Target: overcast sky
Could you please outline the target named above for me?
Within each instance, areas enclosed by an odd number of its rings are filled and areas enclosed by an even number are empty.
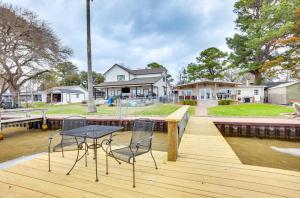
[[[131,68],[143,68],[149,63],[154,61],[164,65],[168,69],[175,79],[179,69],[194,61],[199,52],[209,47],[217,47],[223,50],[229,50],[226,46],[225,38],[232,35],[234,31],[234,24],[235,16],[232,11],[233,9],[234,0],[95,0],[91,3],[92,47],[93,70],[103,73],[112,65],[116,63],[122,64]],[[29,9],[37,13],[40,18],[48,22],[61,40],[63,44],[74,50],[74,55],[71,60],[82,70],[86,70],[86,34],[85,11],[85,0],[1,0],[17,6]]]

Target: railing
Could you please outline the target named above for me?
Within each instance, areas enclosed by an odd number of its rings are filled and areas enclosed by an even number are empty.
[[[31,117],[31,113],[34,112],[42,112],[43,125],[46,125],[46,113],[47,109],[6,109],[8,110],[4,110],[0,111],[0,131],[2,131],[2,115],[6,114],[15,113],[26,113],[26,118],[30,118]]]
[[[188,110],[189,106],[184,106],[179,109],[167,117],[166,120],[168,123],[168,161],[176,161],[177,159],[178,151],[179,141],[183,134],[187,124],[189,117]]]

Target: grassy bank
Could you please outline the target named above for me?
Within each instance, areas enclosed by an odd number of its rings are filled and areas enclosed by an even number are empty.
[[[106,105],[102,105],[97,107],[97,113],[87,113],[87,105],[78,103],[72,104],[55,105],[44,103],[35,103],[33,107],[34,108],[43,108],[48,109],[47,114],[48,115],[88,115],[111,116],[116,116],[118,113],[118,107],[114,106],[110,107]],[[122,107],[122,114],[130,115],[143,116],[166,116],[172,113],[181,107],[180,105],[173,104],[169,103],[167,104],[161,104],[160,103],[156,104],[142,107],[128,107],[126,110],[126,107]],[[193,116],[195,112],[195,107],[191,107],[189,111]]]
[[[264,117],[275,117],[285,113],[290,113],[294,111],[293,108],[286,106],[275,105],[267,104],[240,104],[236,105],[227,105],[212,107],[208,109],[208,114],[212,116],[245,116]]]

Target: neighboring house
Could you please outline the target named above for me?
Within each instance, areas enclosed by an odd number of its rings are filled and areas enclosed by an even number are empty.
[[[180,100],[189,99],[193,99],[201,101],[210,100],[219,100],[228,99],[237,100],[242,103],[259,103],[264,101],[264,86],[252,85],[242,85],[239,83],[233,82],[215,81],[203,80],[205,81],[200,81],[176,86],[176,92],[178,95]]]
[[[43,94],[46,94],[42,91],[37,91],[27,92],[22,91],[16,95],[19,101],[24,102],[30,102],[28,103],[42,101]],[[10,102],[12,98],[12,96],[9,91],[6,91],[2,96],[2,100],[5,102]]]
[[[171,88],[169,84],[166,79],[167,72],[165,68],[145,69],[137,69],[133,70],[117,64],[115,64],[108,70],[104,74],[105,78],[105,82],[94,86],[94,93],[95,99],[102,98],[108,98],[114,96],[119,96],[127,98],[132,97],[132,98],[139,97],[143,97],[156,96],[160,97],[165,96],[170,96],[171,92]]]
[[[249,85],[245,84],[247,85],[239,85],[236,89],[237,100],[238,100],[242,103],[263,103],[264,101],[265,96],[264,95],[264,90],[265,86],[259,85]]]
[[[238,83],[233,82],[213,81],[206,80],[204,81],[200,81],[176,86],[176,89],[178,93],[179,99],[196,99],[201,101],[202,100],[211,100],[232,99],[236,99],[235,88],[240,84]]]
[[[298,81],[294,82],[285,83],[272,87],[268,88],[267,93],[268,91],[268,102],[274,104],[289,104],[295,102],[300,102],[300,81]]]
[[[80,86],[62,86],[60,87],[56,87],[46,90],[44,95],[42,96],[42,100],[43,102],[52,103],[76,103],[84,101],[88,99],[88,91]]]

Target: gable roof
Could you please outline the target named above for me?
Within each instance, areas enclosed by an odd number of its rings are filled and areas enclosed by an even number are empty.
[[[241,85],[241,83],[232,82],[220,81],[204,80],[200,81],[192,82],[190,83],[177,85],[176,88],[180,89],[181,88],[187,87],[194,86],[198,84],[198,85],[209,84],[218,84],[224,86],[234,86]]]
[[[277,86],[283,84],[287,83],[285,82],[267,82],[260,84],[263,85],[267,88],[269,88]]]
[[[109,71],[114,67],[119,67],[131,74],[137,75],[154,74],[160,74],[166,71],[166,69],[164,68],[160,68],[146,69],[148,68],[144,69],[138,69],[132,70],[123,66],[118,64],[115,64],[107,70],[104,74],[105,74]]]
[[[294,82],[290,82],[278,85],[278,86],[271,87],[270,89],[277,88],[286,87],[296,84],[300,83],[300,81],[296,81]]]
[[[88,91],[84,88],[80,86],[60,86],[58,87],[54,87],[47,90],[46,91],[47,93],[51,93],[57,90],[63,93],[84,93],[85,90],[86,92]],[[82,90],[77,90],[80,89]]]
[[[104,82],[100,84],[93,86],[96,87],[117,87],[122,86],[122,87],[126,86],[143,85],[148,85],[153,84],[160,80],[163,77],[149,77],[145,78],[135,78],[128,81],[120,81],[108,82]]]

